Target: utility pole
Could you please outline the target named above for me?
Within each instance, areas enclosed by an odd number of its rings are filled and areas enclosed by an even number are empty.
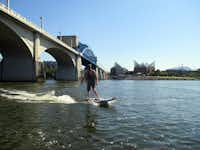
[[[7,7],[9,10],[10,6],[10,0],[7,0]]]

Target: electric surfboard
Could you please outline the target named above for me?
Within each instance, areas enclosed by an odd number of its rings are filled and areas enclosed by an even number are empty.
[[[87,101],[91,104],[102,107],[108,107],[110,104],[116,100],[116,97],[112,97],[110,98],[88,98]]]

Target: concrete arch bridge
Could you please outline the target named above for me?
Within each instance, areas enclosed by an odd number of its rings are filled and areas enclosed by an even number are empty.
[[[76,45],[77,41],[72,38],[74,37],[67,37],[66,43],[64,40],[60,40],[52,36],[39,27],[29,21],[17,13],[0,3],[0,53],[3,58],[0,64],[0,81],[36,81],[41,75],[41,62],[40,57],[43,52],[47,52],[55,58],[57,62],[56,80],[79,80],[81,73],[81,69],[82,65],[86,66],[91,63],[97,71],[100,79],[105,79],[106,73],[102,68],[97,65],[97,60],[95,56],[89,54],[93,54],[89,49],[85,47],[85,50],[81,49],[81,44]],[[71,43],[70,47],[67,41],[68,41],[72,42]]]

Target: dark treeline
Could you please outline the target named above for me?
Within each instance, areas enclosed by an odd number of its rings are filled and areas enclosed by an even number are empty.
[[[199,69],[195,71],[189,71],[175,70],[169,70],[163,71],[157,70],[150,74],[152,76],[169,76],[184,77],[190,77],[199,78],[200,80],[200,69]]]
[[[56,72],[57,68],[57,62],[49,61],[44,61],[44,63],[42,64],[44,64],[45,78],[50,79],[54,79],[55,77]]]

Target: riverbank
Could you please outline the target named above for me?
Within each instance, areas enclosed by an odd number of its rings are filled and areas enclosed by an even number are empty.
[[[123,76],[111,76],[110,79],[121,80],[200,80],[200,78],[190,77],[185,77],[169,76],[135,76],[129,75],[125,75]]]

